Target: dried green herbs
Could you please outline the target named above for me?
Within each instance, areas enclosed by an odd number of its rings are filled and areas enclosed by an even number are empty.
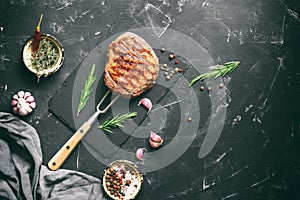
[[[94,74],[95,69],[95,65],[93,65],[91,70],[89,74],[85,83],[84,87],[81,92],[80,101],[78,106],[77,117],[81,111],[85,106],[90,96],[92,90],[92,86],[96,79],[96,76]]]
[[[190,86],[194,84],[195,82],[199,80],[201,81],[206,79],[217,78],[233,72],[237,67],[240,63],[239,61],[231,61],[233,62],[228,62],[223,65],[219,65],[219,66],[213,69],[206,73],[202,74],[201,74],[193,79],[190,83]]]
[[[44,71],[52,67],[57,61],[59,57],[59,52],[57,48],[53,42],[46,37],[40,40],[39,49],[34,53],[32,58],[31,61],[32,66],[37,72],[37,76],[39,77],[44,74]]]
[[[122,123],[123,123],[127,120],[133,117],[137,116],[137,112],[130,112],[122,115],[118,115],[111,119],[112,118],[108,118],[98,127],[100,128],[107,132],[112,133],[112,130],[110,129],[117,127],[123,127]]]

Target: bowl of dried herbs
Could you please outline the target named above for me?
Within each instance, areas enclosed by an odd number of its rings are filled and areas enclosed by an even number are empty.
[[[39,82],[40,77],[44,76],[45,77],[54,73],[62,66],[64,59],[64,50],[62,46],[58,40],[54,37],[48,34],[42,34],[39,43],[39,48],[35,50],[34,49],[34,37],[29,38],[25,43],[23,50],[23,61],[26,67],[37,76]]]

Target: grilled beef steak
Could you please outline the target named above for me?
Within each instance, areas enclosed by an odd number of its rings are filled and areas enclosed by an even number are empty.
[[[105,70],[104,80],[106,85],[109,89],[115,93],[119,94],[124,97],[129,98],[138,96],[145,91],[153,86],[158,75],[159,69],[159,62],[157,57],[155,53],[148,43],[143,39],[139,36],[135,34],[130,32],[126,32],[120,36],[109,45],[107,56],[108,61],[106,65]]]

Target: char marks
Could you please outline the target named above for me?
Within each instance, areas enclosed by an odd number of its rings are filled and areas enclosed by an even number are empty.
[[[121,95],[125,97],[135,97],[139,95],[154,85],[156,79],[158,75],[159,68],[158,59],[154,52],[147,42],[143,39],[137,35],[132,33],[127,32],[120,36],[110,44],[108,51],[108,61],[106,65],[104,79],[106,84],[112,91]]]

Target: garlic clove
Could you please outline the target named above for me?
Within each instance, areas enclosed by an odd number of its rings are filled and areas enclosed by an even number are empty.
[[[28,105],[33,109],[37,108],[36,107],[36,102],[33,102]]]
[[[18,100],[19,98],[17,94],[15,94],[14,96],[13,94],[13,99]]]
[[[26,102],[30,103],[34,102],[34,97],[32,96],[28,96],[26,99],[25,97],[26,101]]]
[[[16,113],[18,113],[18,107],[13,107],[13,111]]]
[[[136,157],[137,159],[142,161],[143,160],[143,156],[144,152],[146,149],[144,148],[140,148],[138,149],[137,149],[136,153]]]
[[[162,142],[154,142],[153,139],[152,141],[150,137],[149,139],[149,143],[151,147],[155,149],[160,147],[162,144]]]
[[[25,92],[24,94],[24,98],[27,99],[27,97],[32,96],[30,92]]]
[[[161,137],[162,136],[160,136],[157,134],[151,131],[150,134],[150,139],[155,142],[158,143],[162,143],[163,141]]]
[[[23,98],[25,93],[24,91],[19,91],[17,94],[19,98]]]
[[[163,141],[163,139],[157,134],[151,131],[150,134],[149,143],[152,148],[158,148],[162,145]]]
[[[138,104],[139,107],[141,104],[147,108],[148,110],[147,114],[149,114],[149,112],[150,112],[152,108],[152,104],[151,100],[147,98],[144,98],[140,100]]]
[[[16,106],[18,104],[18,100],[16,99],[12,99],[11,104],[11,106]]]

